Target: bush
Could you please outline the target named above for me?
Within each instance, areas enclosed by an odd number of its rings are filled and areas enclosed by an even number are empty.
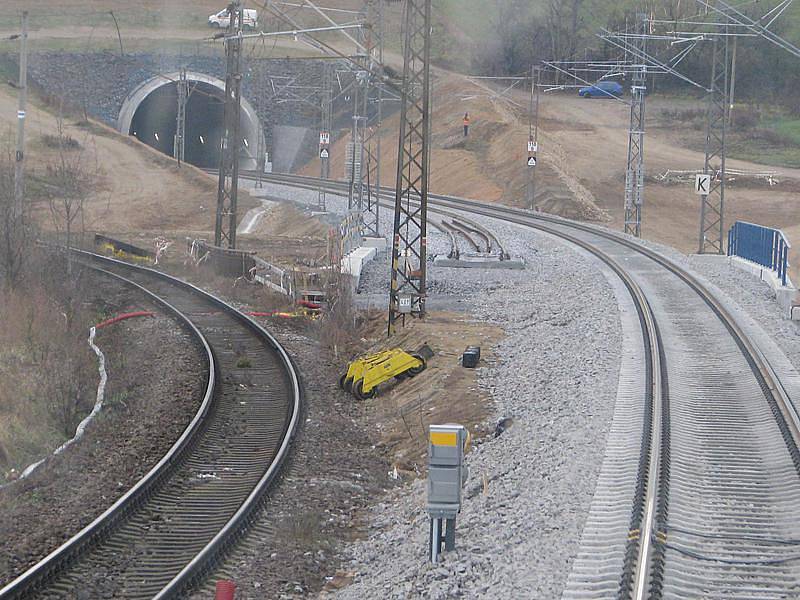
[[[686,122],[698,120],[706,118],[706,108],[694,108],[672,109],[667,108],[662,110],[662,115],[666,120]]]
[[[781,132],[772,129],[764,128],[759,128],[754,131],[754,137],[756,137],[760,140],[774,146],[793,146],[794,142],[791,137]]]
[[[733,127],[736,129],[743,129],[748,130],[757,127],[761,121],[761,113],[757,108],[751,105],[735,105],[732,112],[733,120]]]
[[[44,134],[41,139],[45,146],[53,149],[76,150],[82,149],[81,144],[76,140],[70,136],[66,135],[61,136],[52,134]]]
[[[77,269],[72,280],[66,280],[63,257],[34,252],[18,287],[0,289],[0,302],[3,317],[0,321],[0,442],[5,454],[1,459],[3,469],[10,467],[19,468],[32,461],[73,435],[77,425],[94,402],[94,389],[96,378],[96,358],[86,342],[88,322],[92,322],[91,315],[80,300],[87,294],[81,283],[81,273]]]

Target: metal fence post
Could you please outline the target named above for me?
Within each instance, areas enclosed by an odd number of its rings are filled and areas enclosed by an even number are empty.
[[[788,265],[788,253],[791,245],[781,230],[745,222],[736,221],[728,232],[728,255],[741,257],[771,270],[776,273],[781,281],[781,285],[786,286]]]
[[[787,256],[788,258],[788,250],[786,245],[782,239],[781,241],[782,251],[781,268],[781,272],[780,274],[783,287],[786,285],[786,274],[788,263]]]

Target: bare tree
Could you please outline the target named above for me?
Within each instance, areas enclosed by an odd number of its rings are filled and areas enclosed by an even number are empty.
[[[558,60],[567,60],[574,57],[579,40],[578,38],[580,30],[583,25],[583,7],[585,0],[549,0],[546,20],[550,34],[552,57]]]
[[[81,236],[85,233],[84,206],[86,198],[96,187],[98,176],[98,167],[95,153],[87,151],[84,145],[78,144],[64,133],[63,118],[58,116],[57,123],[56,157],[46,165],[46,173],[50,190],[48,195],[51,218],[57,235],[66,248],[70,248],[75,244],[76,236]],[[66,252],[68,278],[72,275],[72,253]]]
[[[3,287],[14,288],[22,275],[30,239],[30,225],[28,205],[24,200],[20,202],[15,196],[14,187],[14,157],[10,135],[0,142],[0,232],[2,236],[0,243],[0,273],[2,277]]]

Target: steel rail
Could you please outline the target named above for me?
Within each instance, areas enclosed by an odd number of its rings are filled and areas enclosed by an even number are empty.
[[[191,320],[168,302],[136,283],[102,269],[94,270],[117,279],[127,286],[137,290],[162,307],[182,324],[202,347],[207,365],[207,381],[203,399],[196,413],[181,435],[154,467],[107,509],[84,528],[13,580],[0,589],[0,599],[5,600],[25,597],[42,586],[43,582],[82,552],[83,548],[92,542],[136,506],[175,465],[196,434],[208,413],[217,384],[215,359],[207,340]]]
[[[455,214],[438,209],[432,211],[442,216],[451,218],[456,230],[463,230],[458,233],[466,238],[468,243],[480,252],[480,249],[467,233],[471,231],[479,235],[486,240],[488,247],[487,251],[491,251],[492,244],[497,247],[500,255],[504,257],[509,257],[502,244],[496,235],[478,223],[472,222],[465,222],[463,215]],[[325,182],[326,192],[346,192],[350,185],[346,182],[329,179],[323,180],[311,177],[283,174],[263,174],[260,178],[264,181],[271,181],[279,184],[288,181],[292,182],[292,187],[312,190],[318,190],[320,180]],[[393,201],[395,192],[392,188],[381,186],[379,197]],[[259,176],[252,171],[241,171],[240,178],[250,180],[256,180]],[[449,235],[453,229],[448,230],[444,222],[437,222],[433,224],[444,233]],[[218,172],[214,169],[202,169],[208,173],[213,175]],[[387,207],[387,204],[382,203],[382,207]],[[430,197],[436,197],[436,195],[429,194]],[[444,229],[438,225],[445,225]]]
[[[288,382],[288,414],[276,448],[268,465],[234,512],[210,540],[204,542],[199,551],[193,553],[177,572],[170,571],[165,583],[154,596],[159,599],[176,597],[195,584],[215,565],[254,516],[264,498],[265,493],[287,457],[291,441],[296,432],[301,406],[301,395],[298,375],[289,355],[276,339],[260,325],[225,302],[193,285],[161,272],[88,252],[75,250],[85,261],[99,262],[107,268],[86,264],[91,268],[118,279],[125,284],[141,291],[180,320],[202,344],[207,359],[209,378],[201,406],[178,440],[154,467],[108,509],[73,537],[0,590],[0,600],[27,598],[43,589],[71,568],[83,555],[99,546],[167,484],[179,468],[186,464],[194,449],[200,445],[200,437],[208,431],[223,393],[220,363],[207,339],[193,320],[163,298],[146,287],[109,269],[118,269],[150,278],[212,306],[239,322],[275,356]]]
[[[455,234],[461,236],[467,243],[470,246],[477,252],[481,252],[481,247],[479,243],[475,241],[467,228],[454,221],[447,223],[446,221],[442,221],[443,225]]]
[[[695,277],[664,256],[618,233],[554,216],[439,194],[429,194],[429,209],[438,211],[442,208],[456,209],[531,227],[573,242],[583,242],[565,233],[562,228],[590,234],[627,248],[667,270],[691,289],[704,303],[723,326],[746,362],[766,401],[794,468],[795,477],[800,476],[800,419],[797,408],[769,361],[722,303]],[[650,367],[654,373],[661,373],[660,386],[665,393],[660,409],[664,413],[647,420],[642,451],[647,453],[647,477],[638,484],[641,494],[634,504],[634,516],[639,510],[642,514],[642,528],[631,527],[629,535],[628,556],[618,596],[628,598],[661,597],[664,580],[665,531],[660,531],[659,526],[666,527],[670,480],[670,442],[669,389],[666,379],[666,358],[662,353],[658,368]],[[277,184],[316,190],[321,182],[314,178],[286,175],[272,175],[264,178]],[[591,244],[577,243],[599,257],[599,250]],[[329,190],[336,192],[339,184],[326,181]],[[631,548],[635,548],[636,560],[630,561]],[[653,387],[654,378],[646,383],[649,390]],[[646,335],[653,337],[651,329]],[[640,460],[640,477],[643,472]],[[654,434],[648,437],[647,430]]]
[[[484,230],[482,230],[461,221],[453,219],[452,224],[456,227],[467,233],[474,233],[481,237],[484,241],[486,248],[485,252],[490,253],[492,249],[492,237]],[[475,249],[481,252],[480,245]]]
[[[460,252],[456,235],[457,231],[444,221],[445,220],[439,221],[433,219],[429,219],[429,224],[434,228],[438,229],[447,235],[450,243],[450,251],[447,258],[456,259],[460,258]]]

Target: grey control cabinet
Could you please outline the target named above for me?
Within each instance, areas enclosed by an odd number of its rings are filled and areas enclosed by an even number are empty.
[[[443,541],[447,550],[455,549],[455,519],[461,508],[463,486],[469,473],[464,462],[464,456],[468,435],[466,428],[460,425],[431,425],[429,429],[429,462],[427,508],[431,522],[430,540],[431,546],[430,556],[432,561],[436,563]],[[447,531],[443,536],[442,520],[446,521]]]
[[[432,517],[445,518],[454,518],[460,510],[463,483],[466,479],[466,467],[464,463],[464,450],[466,439],[466,429],[460,425],[431,425],[429,432],[429,453],[428,497],[427,508]]]

